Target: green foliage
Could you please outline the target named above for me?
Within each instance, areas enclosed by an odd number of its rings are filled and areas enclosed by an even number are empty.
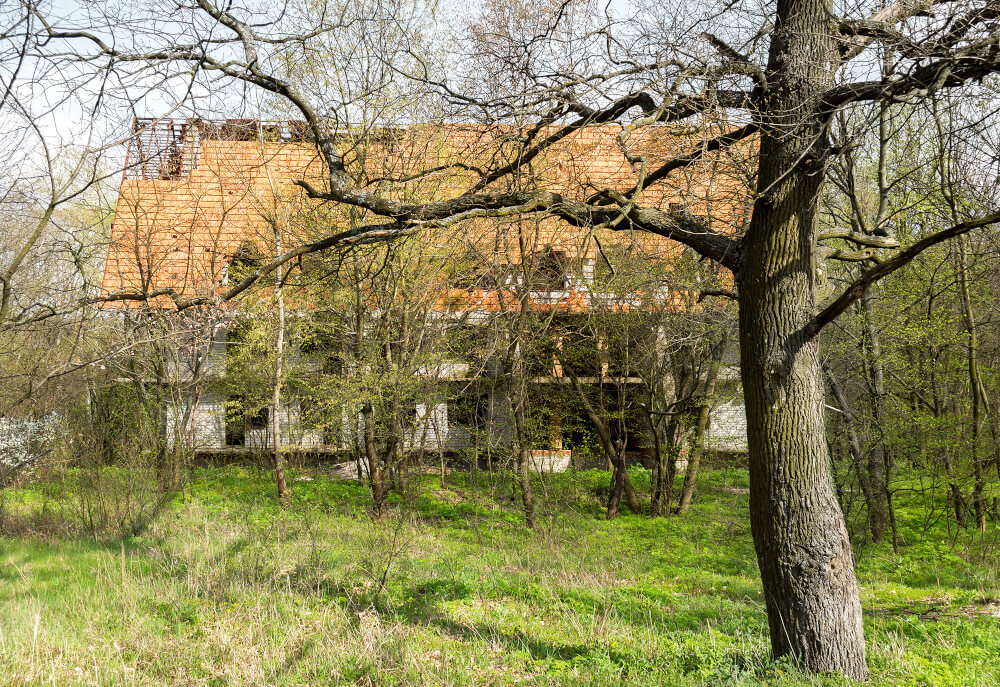
[[[88,425],[82,429],[94,444],[78,447],[85,452],[94,451],[102,462],[119,464],[134,461],[138,455],[155,453],[162,448],[162,405],[165,401],[165,394],[153,384],[146,385],[141,389],[135,384],[120,383],[109,386],[94,393],[90,405],[89,417],[80,417],[80,413],[70,413],[73,424]]]
[[[537,532],[526,531],[517,505],[484,474],[452,474],[445,490],[435,478],[418,480],[412,502],[397,501],[387,518],[373,523],[364,515],[368,494],[362,485],[335,480],[321,470],[290,472],[292,507],[280,509],[266,474],[245,468],[203,469],[145,534],[107,543],[61,539],[0,539],[0,668],[8,683],[280,684],[603,685],[842,685],[838,678],[803,675],[792,662],[771,663],[762,595],[747,520],[747,471],[738,465],[718,464],[704,474],[699,499],[689,516],[653,520],[627,513],[609,523],[598,516],[609,473],[602,471],[536,476],[536,492],[542,497]],[[1000,639],[994,629],[998,582],[988,539],[974,539],[955,547],[944,528],[923,529],[904,503],[899,518],[907,543],[898,555],[885,545],[860,550],[859,565],[873,685],[991,685],[1000,679]],[[7,495],[5,514],[39,506],[39,497],[23,490]],[[640,492],[649,488],[649,472],[635,468],[630,475]]]

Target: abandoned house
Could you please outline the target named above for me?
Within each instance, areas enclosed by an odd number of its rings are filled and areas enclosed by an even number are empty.
[[[446,351],[413,369],[413,377],[433,375],[436,383],[428,394],[407,397],[406,442],[409,449],[461,454],[485,441],[503,445],[513,433],[504,384],[497,384],[496,358],[485,355],[487,331],[501,313],[524,306],[546,321],[553,346],[540,353],[523,350],[528,385],[545,411],[534,457],[537,469],[562,470],[579,453],[583,410],[575,402],[564,365],[572,357],[575,381],[589,388],[611,389],[600,396],[622,419],[617,425],[630,455],[640,457],[650,444],[648,424],[628,406],[649,380],[649,368],[636,364],[639,354],[662,346],[663,331],[633,342],[633,360],[624,360],[608,342],[644,312],[709,307],[674,289],[654,284],[611,295],[601,290],[600,274],[615,273],[615,262],[635,253],[666,267],[685,258],[681,247],[661,237],[609,230],[595,234],[550,217],[531,220],[477,219],[420,237],[420,246],[465,271],[437,279],[439,289],[424,303],[423,322],[446,322],[466,340],[467,357]],[[239,281],[247,268],[274,258],[282,250],[349,227],[359,220],[347,210],[310,201],[296,179],[323,187],[323,166],[301,122],[136,120],[120,189],[102,285],[105,296],[121,296],[106,307],[133,314],[140,309],[168,311],[202,297],[208,303]],[[359,402],[343,399],[342,421],[312,422],[310,395],[289,387],[283,394],[277,423],[273,422],[274,403],[264,403],[245,413],[234,412],[232,388],[222,381],[234,372],[234,346],[239,345],[240,320],[254,315],[235,301],[217,308],[225,314],[206,326],[197,372],[174,370],[174,375],[200,375],[197,393],[176,395],[167,410],[165,431],[201,454],[268,450],[276,423],[287,450],[311,453],[345,453],[359,437]],[[473,126],[449,125],[372,132],[351,142],[353,161],[382,192],[426,198],[469,186],[469,175],[442,163],[462,159],[465,168],[503,148],[495,138],[506,134]],[[578,196],[602,188],[630,189],[637,171],[622,153],[621,130],[600,126],[580,130],[553,146],[533,164],[532,172]],[[745,215],[744,185],[733,162],[705,156],[704,162],[639,197],[647,205],[707,218],[718,231],[738,232]],[[735,363],[727,354],[722,361],[705,445],[719,451],[738,452],[746,450],[745,416]],[[333,348],[292,342],[285,365],[321,376],[346,374]],[[654,162],[684,149],[685,137],[653,128],[626,143]],[[293,319],[313,316],[292,294],[287,305]],[[665,374],[668,397],[676,383]]]

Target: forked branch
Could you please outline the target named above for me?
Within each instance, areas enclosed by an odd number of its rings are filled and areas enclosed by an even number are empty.
[[[949,239],[963,235],[974,229],[1000,222],[1000,212],[962,222],[923,238],[912,245],[866,271],[835,300],[815,316],[805,327],[806,340],[811,339],[818,335],[826,325],[833,321],[862,297],[874,283],[908,264],[924,251]]]

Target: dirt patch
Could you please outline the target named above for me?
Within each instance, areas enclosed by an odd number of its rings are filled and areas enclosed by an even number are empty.
[[[452,504],[457,504],[464,503],[466,499],[463,493],[445,489],[439,489],[432,492],[432,496],[436,499],[442,502]]]
[[[909,605],[888,608],[872,609],[873,614],[884,617],[894,617],[915,616],[922,621],[933,622],[937,621],[981,617],[991,617],[1000,619],[1000,600],[992,597],[977,599],[973,603],[961,606],[951,606],[948,599],[931,597],[914,602]]]
[[[750,488],[730,487],[724,487],[720,490],[726,493],[737,495],[749,495],[750,491]]]

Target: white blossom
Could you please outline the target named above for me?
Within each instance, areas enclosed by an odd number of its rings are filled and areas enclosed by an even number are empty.
[[[0,483],[16,473],[32,469],[42,457],[51,451],[50,445],[54,441],[59,418],[56,412],[37,418],[22,418],[0,417]]]

